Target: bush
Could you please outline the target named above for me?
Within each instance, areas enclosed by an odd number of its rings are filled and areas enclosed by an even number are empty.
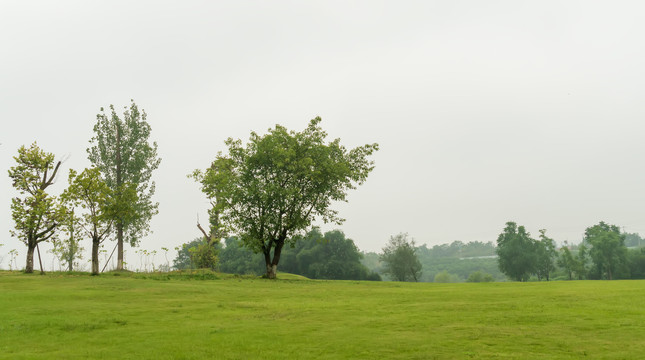
[[[436,274],[434,278],[434,282],[437,283],[453,283],[458,282],[458,277],[452,274],[451,274],[444,270]]]
[[[494,280],[493,276],[491,274],[485,273],[478,271],[471,273],[468,277],[466,281],[475,283],[482,282],[493,282]]]

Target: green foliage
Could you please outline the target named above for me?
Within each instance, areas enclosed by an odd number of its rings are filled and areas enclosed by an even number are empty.
[[[176,258],[173,261],[173,268],[177,270],[192,269],[196,268],[192,262],[190,249],[196,247],[203,242],[203,238],[197,238],[192,241],[187,243],[182,244],[181,246],[175,247],[177,254]]]
[[[190,248],[192,264],[200,269],[207,269],[216,270],[217,266],[218,258],[218,249],[210,244],[211,243],[203,242],[194,247]]]
[[[552,272],[556,269],[555,264],[555,259],[558,257],[554,240],[546,236],[546,230],[543,229],[539,231],[540,233],[539,240],[535,242],[535,269],[538,280],[546,279],[548,281]]]
[[[536,241],[530,237],[530,235],[523,226],[518,226],[513,222],[507,222],[504,230],[499,236],[497,240],[497,245],[498,263],[501,271],[514,281],[527,281],[537,268],[536,245]]]
[[[346,239],[344,234],[338,230],[327,232],[323,235],[315,228],[305,236],[294,242],[294,248],[288,247],[283,251],[281,263],[282,271],[300,275],[313,279],[380,280],[380,275],[371,272],[360,262],[361,255],[351,239]],[[219,249],[218,264],[219,270],[226,273],[261,275],[266,269],[262,255],[253,252],[244,246],[240,240],[234,237],[230,237],[225,240],[225,247]],[[181,250],[175,262],[175,268],[187,268],[191,267],[187,259],[203,242],[200,238],[182,247],[189,250]]]
[[[616,277],[628,277],[626,262],[627,249],[625,246],[625,237],[617,226],[600,222],[600,223],[586,229],[584,241],[591,246],[589,254],[594,264],[594,276],[597,277],[611,280]]]
[[[373,162],[367,159],[379,147],[375,144],[366,145],[349,150],[342,146],[339,139],[325,144],[326,134],[319,125],[322,119],[314,118],[303,132],[289,131],[278,124],[263,137],[252,131],[249,142],[244,146],[240,140],[227,139],[228,156],[219,155],[211,169],[204,174],[195,171],[194,178],[202,183],[202,189],[210,199],[216,198],[216,207],[224,221],[232,231],[236,232],[246,247],[264,255],[267,277],[273,278],[284,246],[296,240],[295,236],[310,227],[315,218],[319,218],[326,222],[342,223],[342,219],[329,207],[333,201],[345,201],[348,190],[364,182],[373,167]]]
[[[645,279],[645,248],[639,248],[641,249],[629,250],[627,254],[627,260],[629,267],[630,277],[633,279]]]
[[[147,114],[132,101],[129,107],[125,109],[122,120],[117,114],[113,105],[110,105],[110,115],[102,107],[94,126],[94,137],[90,139],[91,147],[87,149],[89,159],[94,166],[98,168],[105,183],[112,191],[112,199],[122,211],[116,212],[114,220],[119,244],[117,269],[121,270],[123,266],[123,242],[125,238],[133,246],[137,244],[139,239],[149,232],[149,222],[153,215],[157,214],[158,203],[153,203],[151,199],[155,191],[155,183],[151,180],[152,172],[159,167],[160,160],[157,155],[157,142],[149,143],[151,128],[147,121]],[[131,186],[136,193],[135,202],[128,194]]]
[[[408,235],[402,233],[395,236],[391,236],[389,241],[383,249],[383,253],[380,259],[385,264],[384,273],[397,281],[419,281],[422,270],[422,266],[416,254],[415,243],[413,239],[408,239]]]
[[[97,278],[59,274],[36,276],[0,271],[0,318],[2,358],[15,359],[49,358],[53,359],[118,358],[163,359],[320,359],[465,359],[469,358],[548,359],[594,358],[635,359],[645,352],[643,320],[645,308],[637,305],[645,295],[645,281],[520,283],[447,284],[296,280],[265,281],[256,278],[212,276],[209,272],[193,271],[171,274],[127,273]],[[325,340],[323,346],[312,346],[312,338]],[[268,327],[278,336],[265,336]]]
[[[173,263],[173,268],[178,270],[191,269],[209,269],[214,270],[218,268],[220,253],[222,251],[220,243],[213,244],[209,244],[202,238],[197,238],[192,241],[184,244],[180,247],[174,248],[179,252]]]
[[[447,272],[447,271],[444,270],[439,273],[435,275],[434,280],[435,283],[454,283],[459,281],[458,277],[454,275]]]
[[[361,254],[351,239],[347,239],[342,231],[338,230],[331,231],[321,234],[318,228],[314,228],[305,236],[296,242],[294,247],[285,249],[282,258],[282,269],[287,272],[302,275],[309,278],[316,279],[355,280],[381,280],[377,274],[370,274],[369,270],[361,263]]]
[[[242,242],[235,237],[230,237],[225,240],[225,247],[220,251],[219,260],[219,268],[221,272],[236,274],[249,274],[260,275],[267,271],[266,269],[263,256],[252,251],[244,247]]]
[[[625,246],[630,247],[640,247],[645,245],[645,240],[637,233],[624,233],[625,239]]]
[[[66,216],[66,211],[57,198],[47,193],[46,189],[53,184],[58,170],[61,164],[60,160],[54,166],[54,155],[41,150],[35,142],[28,148],[21,146],[18,150],[18,155],[14,157],[16,164],[8,170],[14,188],[19,192],[20,196],[12,198],[11,209],[15,229],[11,231],[11,235],[24,243],[28,248],[25,270],[28,274],[33,272],[33,260],[34,250],[39,243],[53,238],[56,234],[57,228],[64,220]]]
[[[127,218],[131,213],[129,204],[136,202],[136,192],[133,186],[123,186],[118,197],[114,196],[114,190],[110,188],[102,178],[98,168],[88,168],[79,173],[70,168],[68,181],[69,185],[61,197],[68,206],[80,208],[81,212],[76,221],[83,233],[92,240],[92,274],[99,275],[99,263],[98,254],[100,245],[111,233],[113,224],[119,219]]]
[[[81,239],[78,235],[78,219],[75,215],[72,209],[61,226],[61,233],[65,236],[61,240],[61,236],[52,239],[52,243],[53,247],[51,251],[59,261],[59,262],[64,264],[68,271],[73,271],[76,260],[82,260],[84,248],[80,244]]]
[[[584,279],[587,275],[588,270],[586,265],[587,263],[587,249],[584,245],[578,246],[577,255],[574,256],[567,242],[565,242],[563,247],[560,249],[560,253],[557,259],[558,266],[562,268],[567,275],[569,280],[577,279],[580,280]]]
[[[490,274],[479,272],[481,271],[478,271],[471,273],[468,277],[466,281],[469,282],[473,282],[477,283],[482,282],[491,282],[495,281],[494,277]]]
[[[188,176],[192,178],[201,185],[201,190],[207,197],[211,204],[211,209],[209,209],[209,218],[210,230],[209,234],[204,234],[208,241],[219,241],[226,236],[227,230],[226,224],[223,223],[222,217],[229,204],[231,187],[234,180],[234,175],[232,171],[233,164],[231,160],[219,155],[207,170],[203,174],[200,170],[196,170]],[[204,231],[199,224],[200,230]]]

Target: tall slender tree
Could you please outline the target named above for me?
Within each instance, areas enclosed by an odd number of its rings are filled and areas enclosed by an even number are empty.
[[[65,217],[65,211],[56,197],[51,195],[46,190],[54,183],[61,161],[55,162],[54,154],[45,152],[39,148],[35,141],[29,148],[21,146],[18,151],[18,156],[14,157],[16,165],[10,168],[8,172],[14,188],[19,192],[21,196],[13,198],[11,206],[12,216],[16,227],[11,231],[11,235],[23,241],[28,248],[26,261],[25,272],[33,274],[33,257],[39,243],[46,241],[55,236],[57,228]]]
[[[95,135],[90,139],[91,147],[87,149],[89,159],[94,166],[100,169],[101,174],[106,184],[112,191],[112,196],[114,200],[122,210],[129,207],[129,211],[120,211],[116,213],[115,224],[117,243],[117,270],[123,270],[124,240],[129,242],[131,246],[135,246],[141,237],[146,235],[149,231],[149,223],[152,216],[158,213],[158,203],[151,201],[155,190],[155,183],[151,180],[152,172],[159,167],[160,159],[157,154],[157,143],[149,141],[151,129],[145,111],[139,108],[132,100],[130,106],[125,108],[122,119],[117,114],[113,105],[109,107],[109,114],[102,108],[96,119],[94,130]],[[136,189],[136,201],[132,202],[126,194],[131,185]]]

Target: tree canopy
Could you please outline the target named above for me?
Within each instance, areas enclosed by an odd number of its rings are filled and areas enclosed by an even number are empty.
[[[279,125],[262,135],[252,132],[249,141],[244,146],[241,141],[230,138],[226,141],[228,152],[227,156],[220,155],[219,159],[225,159],[229,166],[213,169],[214,177],[204,176],[205,189],[212,184],[221,198],[217,204],[223,204],[221,215],[227,226],[236,233],[247,248],[264,255],[267,277],[274,279],[284,245],[293,241],[311,226],[314,219],[340,224],[343,220],[331,206],[333,201],[346,201],[347,191],[364,182],[373,168],[373,163],[368,157],[379,148],[377,144],[369,144],[348,150],[340,144],[340,138],[325,143],[327,135],[320,126],[321,118],[312,119],[306,129],[300,132],[290,131]],[[212,177],[227,180],[221,183],[210,182]]]
[[[56,162],[53,154],[42,151],[35,142],[28,148],[21,146],[18,151],[18,155],[14,157],[16,165],[10,168],[8,172],[14,188],[19,192],[20,196],[12,198],[11,209],[15,225],[10,234],[22,241],[28,247],[25,270],[28,274],[33,272],[33,259],[34,251],[41,242],[49,240],[56,235],[57,227],[65,220],[66,212],[56,197],[46,191],[54,182],[61,163],[60,161]]]
[[[625,270],[626,264],[627,248],[625,246],[625,235],[621,233],[619,227],[615,225],[611,225],[601,221],[600,223],[586,229],[585,234],[585,242],[591,245],[589,254],[593,261],[598,275],[611,281],[619,270]]]
[[[536,268],[536,261],[535,250],[536,246],[535,241],[525,229],[524,226],[519,226],[514,222],[507,222],[503,232],[498,236],[497,243],[497,251],[500,270],[513,280],[520,281],[527,281]]]

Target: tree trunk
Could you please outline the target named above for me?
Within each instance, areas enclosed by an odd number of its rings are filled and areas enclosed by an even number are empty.
[[[271,260],[270,253],[270,248],[265,249],[264,253],[267,272],[265,276],[270,279],[276,279],[277,267],[280,259],[281,251],[284,245],[284,240],[279,240],[275,242],[275,246],[274,251],[273,260]]]
[[[120,221],[117,224],[117,266],[116,270],[121,271],[119,270],[123,270],[123,260],[124,255],[123,242],[123,225]]]
[[[119,201],[122,201],[120,192],[122,191],[122,182],[123,184],[122,172],[121,143],[121,137],[119,124],[117,122],[116,131],[116,181],[119,194]],[[117,253],[117,271],[123,270],[123,259],[124,255],[123,242],[123,222],[120,218],[117,222],[117,242],[118,246]]]
[[[28,249],[26,261],[25,273],[33,273],[33,265],[34,265],[33,261],[35,246],[29,245],[28,244]]]
[[[98,239],[93,239],[92,248],[92,275],[99,275],[99,243]]]
[[[268,264],[266,265],[267,271],[267,272],[265,276],[269,279],[274,279],[276,278],[277,266],[278,265]]]
[[[264,249],[263,250],[264,257],[265,259],[265,263],[267,271],[265,275],[266,278],[274,279],[275,277],[275,271],[272,265],[271,261],[270,252],[270,248],[266,248]]]

